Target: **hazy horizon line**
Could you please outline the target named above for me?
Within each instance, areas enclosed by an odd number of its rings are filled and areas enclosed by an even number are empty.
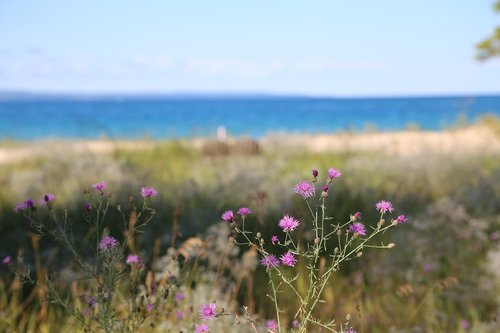
[[[225,99],[252,98],[292,98],[329,99],[368,99],[401,98],[442,98],[465,97],[495,97],[500,96],[500,92],[473,92],[451,93],[417,93],[395,94],[367,94],[361,95],[337,94],[316,94],[310,93],[288,92],[250,91],[243,91],[239,92],[231,91],[167,91],[163,92],[159,91],[151,91],[101,92],[96,91],[92,92],[82,91],[60,91],[14,90],[0,90],[0,101],[4,100],[29,99],[49,99],[53,98],[62,99],[137,99],[141,98],[160,99],[192,98]]]

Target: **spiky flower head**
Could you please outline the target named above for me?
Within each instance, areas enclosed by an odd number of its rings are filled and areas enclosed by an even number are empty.
[[[295,185],[294,190],[294,192],[300,195],[304,199],[310,198],[310,197],[314,196],[315,192],[315,190],[314,186],[310,183],[306,181],[304,181]]]
[[[286,215],[279,221],[278,225],[282,228],[284,232],[290,232],[295,230],[300,224],[300,222],[296,219],[291,216],[287,215]]]
[[[158,194],[157,190],[155,188],[151,187],[142,187],[140,193],[143,198],[149,198],[156,197]]]
[[[406,222],[408,220],[405,215],[399,215],[396,219],[396,220],[398,224],[402,224]]]
[[[377,201],[376,208],[381,214],[385,214],[387,212],[391,212],[393,211],[393,207],[391,202],[390,201],[382,200],[378,202]]]
[[[274,235],[271,237],[271,241],[273,245],[274,245],[278,243],[279,243],[279,239],[278,236]]]
[[[200,324],[196,326],[195,333],[202,333],[209,332],[209,328],[208,325],[204,324]]]
[[[234,214],[232,210],[227,210],[229,211],[224,212],[221,217],[222,219],[223,220],[227,222],[233,222],[234,216]]]
[[[216,316],[216,303],[208,303],[210,304],[205,304],[201,305],[199,313],[200,313],[200,318],[204,321],[206,321],[214,319]]]
[[[278,330],[278,326],[277,322],[273,319],[269,319],[271,320],[267,320],[266,325],[266,329],[271,332],[277,332]]]
[[[328,177],[331,181],[332,180],[341,176],[341,172],[338,170],[332,167],[328,169]]]
[[[261,259],[260,263],[268,269],[275,268],[273,267],[277,267],[280,265],[280,261],[274,255],[270,254]]]
[[[297,261],[297,260],[294,254],[289,251],[288,252],[284,254],[280,257],[281,261],[285,266],[294,267]]]
[[[96,183],[92,185],[92,188],[97,191],[103,192],[106,189],[107,185],[105,182],[101,181],[101,182]]]
[[[42,195],[39,201],[40,205],[48,205],[52,202],[54,202],[56,198],[55,195],[54,195],[50,193],[45,193],[47,194]]]
[[[366,235],[366,231],[364,225],[358,222],[355,222],[349,226],[349,231],[355,235],[356,236],[364,236]]]
[[[100,247],[101,251],[105,251],[113,249],[117,247],[118,246],[118,242],[114,237],[110,236],[104,236],[101,240],[99,244],[99,249]]]
[[[237,214],[243,217],[245,217],[251,214],[252,214],[252,212],[249,208],[245,207],[243,207],[238,209]]]

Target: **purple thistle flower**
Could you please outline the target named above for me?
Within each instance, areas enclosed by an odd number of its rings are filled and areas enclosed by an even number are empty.
[[[326,193],[328,192],[329,186],[328,185],[324,185],[323,187],[322,185],[322,191]]]
[[[27,208],[34,209],[35,207],[35,203],[33,199],[30,198],[24,201],[24,206]]]
[[[463,319],[460,320],[460,325],[463,330],[468,330],[471,326],[471,325],[467,320]]]
[[[314,169],[313,168],[312,173],[313,177],[316,178],[317,178],[319,174],[318,170]]]
[[[180,320],[182,320],[184,318],[184,314],[183,311],[179,310],[177,311],[176,312],[176,318]]]
[[[216,316],[216,303],[212,303],[208,304],[203,304],[200,308],[200,318],[205,321],[214,319]]]
[[[306,199],[312,197],[315,193],[315,189],[313,185],[306,181],[304,181],[295,185],[294,190],[294,192],[298,194],[304,198],[302,199]]]
[[[293,320],[292,324],[292,328],[297,329],[300,327],[300,321],[296,319],[294,320]]]
[[[385,214],[387,212],[391,212],[393,211],[393,207],[391,202],[390,201],[382,200],[376,204],[376,208],[381,214]]]
[[[105,251],[116,248],[118,244],[118,242],[114,237],[108,236],[104,236],[101,240],[99,244],[99,249],[100,247],[101,251]]]
[[[3,264],[8,265],[12,262],[12,258],[10,256],[6,256],[2,261]]]
[[[14,208],[13,211],[17,213],[21,213],[23,210],[27,208],[24,202],[22,203],[17,203]]]
[[[249,208],[243,207],[238,209],[237,214],[243,217],[247,217],[245,216],[252,214],[252,212]]]
[[[152,312],[154,308],[154,305],[150,303],[149,302],[146,306],[147,313],[148,312]]]
[[[142,187],[140,193],[143,198],[147,198],[156,197],[158,194],[157,190],[155,188],[151,187]]]
[[[272,319],[268,320],[267,319],[266,325],[266,329],[269,331],[274,332],[278,331],[278,325],[276,321]]]
[[[364,236],[366,235],[366,231],[364,225],[358,222],[355,222],[349,226],[349,232],[353,233],[356,236]]]
[[[396,220],[398,224],[402,224],[406,222],[408,220],[405,215],[399,215]]]
[[[40,205],[49,205],[50,202],[54,202],[56,198],[55,195],[51,194],[52,193],[47,193],[43,195],[42,195],[39,201]]]
[[[180,302],[185,299],[185,294],[182,292],[180,292],[176,294],[175,298],[177,302]]]
[[[280,261],[273,255],[271,254],[261,259],[260,263],[268,269],[275,268],[273,267],[277,267],[280,265]]]
[[[330,180],[332,180],[341,176],[341,172],[338,170],[332,167],[328,169],[328,176]]]
[[[288,232],[293,231],[300,225],[300,222],[294,218],[288,215],[286,215],[279,221],[278,225],[282,228],[284,232]]]
[[[94,297],[93,296],[89,296],[87,300],[87,304],[89,307],[93,307],[96,303],[96,301]]]
[[[359,220],[362,219],[362,213],[358,211],[359,212],[357,212],[353,215],[353,219],[355,220]]]
[[[196,326],[195,333],[200,333],[209,332],[209,329],[208,325],[204,324],[200,324]]]
[[[227,222],[233,222],[234,215],[232,210],[227,210],[229,211],[224,212],[221,217],[222,219],[223,220]]]
[[[126,260],[126,264],[131,265],[136,264],[140,264],[141,262],[141,258],[137,255],[128,255],[127,259]]]
[[[296,256],[295,258],[294,254],[289,251],[288,252],[280,257],[281,261],[285,266],[294,267],[297,261]]]
[[[88,203],[84,203],[83,208],[86,213],[90,213],[92,208],[91,204],[87,202]]]
[[[279,243],[279,238],[275,235],[274,234],[271,238],[271,241],[273,245],[277,245],[275,244]]]
[[[107,185],[105,182],[100,182],[93,184],[92,187],[94,190],[102,192],[106,189]]]

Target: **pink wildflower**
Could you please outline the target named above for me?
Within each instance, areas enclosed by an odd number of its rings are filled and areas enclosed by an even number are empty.
[[[315,190],[314,186],[308,182],[304,181],[299,183],[294,187],[294,192],[298,194],[304,198],[302,199],[306,199],[311,197],[314,196]]]
[[[267,319],[266,325],[266,329],[271,332],[275,332],[278,331],[278,325],[276,321],[272,319],[268,320]]]
[[[385,214],[387,212],[391,212],[393,211],[393,207],[391,202],[390,201],[382,200],[376,204],[376,208],[381,214]]]
[[[316,178],[317,178],[319,174],[318,170],[314,169],[313,168],[312,173],[313,177]]]
[[[195,333],[200,333],[209,332],[209,329],[208,325],[204,324],[200,324],[196,326]]]
[[[278,225],[282,228],[284,232],[290,232],[295,230],[300,224],[300,222],[294,218],[288,215],[286,215],[279,221]]]
[[[222,220],[226,221],[227,222],[233,222],[234,215],[232,210],[229,210],[225,212],[222,215]]]
[[[17,203],[14,208],[14,212],[19,213],[20,213],[25,209],[27,208],[25,203]]]
[[[237,214],[243,217],[247,217],[245,216],[252,214],[252,212],[249,208],[243,207],[238,209]]]
[[[200,318],[205,321],[214,319],[216,316],[216,303],[212,303],[208,304],[205,304],[200,307]]]
[[[366,235],[366,231],[364,225],[358,222],[354,223],[349,226],[349,231],[355,235],[356,236],[364,236]]]
[[[140,193],[143,198],[147,198],[156,197],[158,194],[157,190],[155,188],[151,187],[142,187]]]
[[[2,262],[3,264],[8,265],[12,262],[12,260],[10,256],[8,256],[4,258]]]
[[[185,299],[185,294],[182,292],[180,292],[176,294],[175,298],[177,302],[180,302]]]
[[[289,251],[288,252],[280,257],[281,261],[285,266],[294,267],[297,261],[297,260],[294,255],[294,254]]]
[[[398,224],[402,224],[406,222],[407,220],[406,216],[404,215],[399,215],[396,220]]]
[[[56,198],[55,195],[54,195],[50,193],[43,194],[39,201],[40,205],[49,205],[49,203],[55,201]]]
[[[271,254],[261,259],[260,263],[268,269],[270,269],[279,266],[280,264],[279,260],[273,255]]]
[[[341,172],[338,170],[332,167],[328,169],[328,176],[330,180],[332,180],[341,176]]]
[[[141,258],[137,255],[128,255],[127,260],[126,258],[126,263],[130,265],[136,264],[140,264],[141,262]]]
[[[152,312],[154,308],[154,305],[150,303],[149,302],[146,306],[147,313],[148,312]]]
[[[114,237],[108,236],[104,236],[101,240],[99,244],[99,249],[100,247],[101,251],[105,251],[116,248],[118,246],[118,242]]]
[[[23,204],[24,208],[29,209],[30,209],[34,210],[35,208],[35,203],[33,199],[29,198],[25,200]]]
[[[100,182],[93,184],[92,187],[94,190],[102,192],[106,189],[107,184],[104,182]]]
[[[356,220],[361,220],[362,218],[362,213],[358,211],[359,212],[357,212],[353,215],[353,219]]]
[[[275,244],[279,243],[279,238],[275,235],[274,234],[271,238],[271,241],[273,245],[277,245]]]

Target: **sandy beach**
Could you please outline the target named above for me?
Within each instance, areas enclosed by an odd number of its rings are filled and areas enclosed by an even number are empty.
[[[491,128],[481,125],[475,125],[463,129],[440,131],[411,131],[389,132],[320,134],[315,135],[305,134],[293,134],[280,133],[270,134],[257,141],[263,149],[269,151],[296,150],[300,149],[312,152],[372,152],[389,156],[414,157],[436,154],[445,155],[454,153],[469,154],[481,153],[500,154],[500,138]],[[96,140],[73,140],[49,139],[30,142],[6,143],[0,143],[0,164],[7,164],[35,158],[48,157],[54,154],[83,154],[87,153],[96,154],[110,154],[117,150],[145,150],[152,149],[162,141],[136,140],[133,141],[100,139]],[[201,149],[212,139],[197,138],[188,140],[182,140],[182,142],[197,149]],[[228,138],[228,142],[235,142],[235,138]]]

